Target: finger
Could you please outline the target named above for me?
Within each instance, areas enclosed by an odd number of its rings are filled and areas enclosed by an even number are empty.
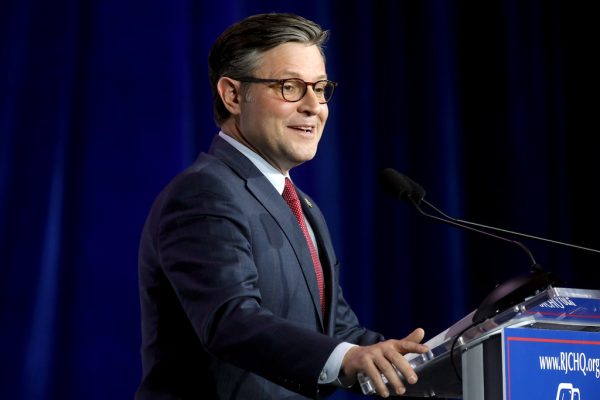
[[[413,353],[424,353],[429,351],[428,347],[415,341],[411,341],[407,339],[403,339],[396,342],[395,347],[398,352],[402,354]]]
[[[371,380],[374,386],[377,393],[378,394],[383,397],[389,397],[389,392],[382,378],[379,370],[374,363],[370,363],[364,366],[363,373],[367,375]]]
[[[425,331],[421,328],[417,328],[402,340],[398,341],[399,346],[398,351],[403,354],[410,353],[408,352],[417,353],[424,353],[429,351],[428,347],[420,343],[424,339]]]
[[[397,370],[397,371],[401,373],[404,378],[409,384],[413,384],[418,381],[418,377],[414,370],[408,361],[405,357],[401,355],[396,355],[398,356],[394,357],[393,363]]]
[[[384,375],[387,379],[389,383],[388,386],[394,389],[395,394],[401,395],[405,393],[406,389],[399,375],[399,371],[395,365],[395,361],[399,359],[405,359],[393,349],[391,349],[385,353],[385,359],[376,359],[375,362],[377,367]]]
[[[417,328],[404,339],[419,343],[423,340],[425,335],[425,331],[421,328]]]

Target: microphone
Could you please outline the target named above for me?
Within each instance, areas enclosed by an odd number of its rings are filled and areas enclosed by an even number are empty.
[[[507,234],[559,245],[580,250],[582,250],[600,254],[600,250],[554,240],[523,233],[481,224],[460,219],[449,216],[424,199],[425,191],[423,188],[408,177],[391,168],[387,168],[382,173],[382,183],[385,189],[393,195],[401,199],[415,200],[417,205],[422,202],[442,216],[449,220],[462,224],[468,225],[472,227],[477,227]]]
[[[472,231],[504,241],[512,243],[524,250],[531,262],[533,267],[538,265],[530,250],[520,242],[500,236],[472,227],[460,220],[448,216],[436,208],[424,199],[426,192],[421,186],[408,177],[391,168],[388,168],[382,171],[381,180],[384,190],[402,200],[409,200],[415,207],[419,213],[429,218],[437,220],[441,222]],[[442,218],[425,212],[420,206],[421,202],[427,205],[444,217]],[[484,228],[486,226],[479,226]]]
[[[513,278],[497,286],[482,302],[473,316],[472,321],[477,323],[489,318],[506,309],[519,303],[525,298],[554,284],[558,281],[554,275],[543,270],[527,247],[518,241],[494,234],[482,229],[485,229],[547,241],[554,242],[549,240],[496,228],[457,219],[447,215],[424,199],[426,192],[421,186],[408,177],[391,168],[386,168],[381,172],[380,181],[385,191],[402,200],[409,200],[421,215],[447,224],[481,234],[510,243],[519,247],[525,252],[531,263],[531,271],[530,275]],[[439,215],[433,215],[426,212],[421,208],[420,204],[425,204]],[[555,242],[573,247],[585,249],[580,246],[570,245],[559,242]]]

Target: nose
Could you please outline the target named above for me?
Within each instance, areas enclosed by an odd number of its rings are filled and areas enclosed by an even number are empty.
[[[312,86],[309,86],[305,95],[300,101],[298,110],[302,113],[309,115],[316,115],[321,111],[321,107],[326,106],[326,104],[320,104],[317,95],[316,95]]]

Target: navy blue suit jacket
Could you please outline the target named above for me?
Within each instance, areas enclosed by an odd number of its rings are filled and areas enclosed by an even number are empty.
[[[312,261],[305,239],[296,220],[282,197],[252,162],[217,135],[208,154],[201,154],[194,164],[175,178],[158,196],[144,226],[139,252],[139,274],[142,320],[142,348],[143,378],[136,394],[137,399],[254,399],[317,398],[327,391],[317,385],[319,374],[334,348],[342,341],[368,345],[383,339],[380,335],[363,328],[344,299],[339,284],[339,266],[324,219],[316,204],[303,193],[298,191],[306,216],[314,230],[324,271],[329,309],[326,316],[321,315],[317,284]]]

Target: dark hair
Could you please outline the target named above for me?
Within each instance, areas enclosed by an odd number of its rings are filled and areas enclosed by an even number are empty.
[[[294,14],[270,13],[272,14],[260,14],[251,16],[231,26],[220,35],[212,46],[208,59],[209,77],[213,98],[214,118],[218,127],[228,118],[230,114],[221,101],[217,89],[217,82],[223,76],[234,77],[251,76],[259,65],[263,53],[279,45],[290,42],[304,43],[310,45],[316,45],[324,58],[323,46],[327,40],[329,32],[324,30],[316,23]]]

